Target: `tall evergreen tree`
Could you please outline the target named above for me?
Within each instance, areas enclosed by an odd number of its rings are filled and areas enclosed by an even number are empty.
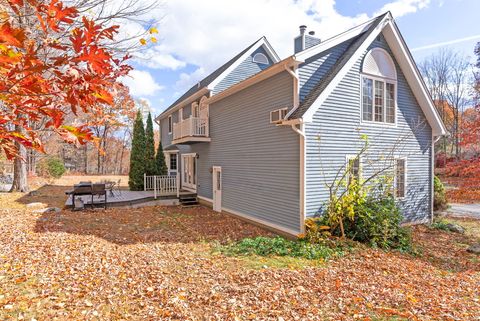
[[[154,142],[154,138],[153,123],[152,118],[150,113],[148,113],[145,136],[146,136],[145,151],[145,171],[147,175],[156,175],[155,149]]]
[[[162,144],[160,139],[156,154],[155,163],[156,175],[167,175],[168,168],[167,167],[164,154]]]
[[[145,154],[146,140],[144,127],[143,123],[142,114],[138,110],[133,130],[132,145],[130,158],[130,162],[129,183],[130,190],[143,190],[144,186],[145,160]]]

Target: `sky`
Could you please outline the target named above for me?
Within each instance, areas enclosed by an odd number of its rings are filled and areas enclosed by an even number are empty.
[[[265,35],[282,60],[293,54],[293,38],[299,34],[298,25],[306,24],[308,29],[316,32],[316,36],[325,39],[370,19],[386,11],[390,10],[417,63],[443,48],[450,48],[473,60],[475,44],[480,41],[480,27],[478,15],[480,11],[480,0],[239,0],[162,0],[144,18],[153,22],[159,34],[155,34],[156,44],[146,37],[147,43],[140,52],[134,53],[130,63],[134,68],[127,77],[121,80],[129,87],[133,98],[146,100],[150,104],[153,115],[158,115],[182,94],[192,86],[259,38]],[[122,33],[129,35],[149,29],[143,24],[130,21],[121,25]]]

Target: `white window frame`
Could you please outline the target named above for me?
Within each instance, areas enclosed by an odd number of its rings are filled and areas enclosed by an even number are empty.
[[[286,106],[285,108],[281,108],[274,110],[270,112],[270,123],[273,124],[277,124],[283,121],[288,112],[288,108]],[[279,117],[278,120],[272,120],[272,115],[275,113],[279,113]]]
[[[198,119],[199,115],[199,106],[198,102],[193,102],[191,105],[191,117],[197,117]]]
[[[349,170],[349,166],[350,160],[354,160],[354,159],[358,158],[359,163],[358,170],[358,180],[361,180],[362,178],[362,157],[357,155],[346,155],[346,157],[345,170],[348,171]],[[349,184],[349,181],[350,173],[348,173],[346,174],[347,184]]]
[[[394,198],[400,200],[404,199],[407,197],[407,193],[408,189],[407,186],[408,178],[407,180],[408,166],[408,162],[407,157],[397,157],[395,158],[394,171]],[[401,197],[397,195],[397,189],[398,183],[397,185],[398,180],[397,173],[397,161],[399,160],[403,160],[404,162],[404,192],[402,197],[401,195]]]
[[[168,134],[172,134],[173,128],[173,122],[172,115],[169,115],[168,118]]]
[[[397,127],[398,111],[398,84],[397,80],[392,79],[383,77],[376,76],[365,73],[360,73],[360,123],[363,124],[392,127]],[[372,120],[363,120],[363,97],[364,77],[372,80],[373,95],[372,98]],[[375,81],[381,81],[384,83],[383,88],[383,118],[383,122],[375,121]],[[394,85],[394,122],[392,123],[386,122],[386,86],[387,82]]]
[[[258,52],[253,56],[252,61],[255,63],[266,65],[270,64],[269,63],[269,60],[267,56],[264,54],[260,52]],[[265,59],[265,61],[261,61],[264,57]],[[258,58],[258,57],[262,57],[260,58]],[[256,56],[257,58],[256,60]],[[258,60],[259,59],[261,60]]]

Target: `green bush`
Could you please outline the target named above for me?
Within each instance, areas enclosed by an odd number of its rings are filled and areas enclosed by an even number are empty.
[[[400,225],[402,221],[402,215],[400,209],[392,196],[381,195],[380,197],[368,196],[364,201],[354,204],[353,215],[344,217],[342,223],[345,235],[349,239],[367,244],[374,247],[378,247],[384,249],[397,249],[408,252],[412,251],[412,242],[410,229]],[[327,212],[325,215],[315,220],[315,224],[322,227],[330,223]],[[329,232],[335,236],[342,236],[340,225],[338,224],[331,228]],[[315,230],[307,225],[307,236],[309,231]],[[310,240],[314,237],[309,236]],[[325,230],[325,228],[319,230]]]
[[[40,162],[39,164],[38,171],[40,176],[47,177],[60,178],[66,171],[65,167],[63,163],[59,158],[55,157],[48,157]]]
[[[314,244],[301,240],[293,241],[280,237],[276,237],[272,238],[268,237],[258,237],[254,238],[246,238],[240,241],[227,245],[221,247],[220,251],[227,255],[244,255],[273,256],[286,256],[309,259],[313,260],[318,259],[326,259],[343,254],[341,250],[318,244]]]
[[[434,178],[434,209],[435,211],[439,211],[447,209],[448,202],[446,197],[445,188],[443,184],[440,179],[436,176]]]

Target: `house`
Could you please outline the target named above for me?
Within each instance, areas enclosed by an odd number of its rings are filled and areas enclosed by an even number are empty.
[[[227,212],[287,234],[296,235],[303,232],[305,218],[321,213],[329,194],[326,183],[334,180],[338,172],[350,162],[355,175],[363,175],[361,168],[369,165],[370,159],[354,158],[363,145],[362,137],[368,135],[371,148],[382,159],[390,159],[394,162],[395,194],[403,212],[405,222],[412,223],[426,222],[432,219],[433,185],[433,142],[446,132],[413,59],[389,11],[365,23],[322,42],[311,33],[307,34],[305,25],[300,27],[300,35],[294,39],[295,54],[281,61],[264,36],[255,42],[189,90],[157,117],[170,175],[179,175],[181,188],[196,193],[199,199],[212,204],[214,210]]]

